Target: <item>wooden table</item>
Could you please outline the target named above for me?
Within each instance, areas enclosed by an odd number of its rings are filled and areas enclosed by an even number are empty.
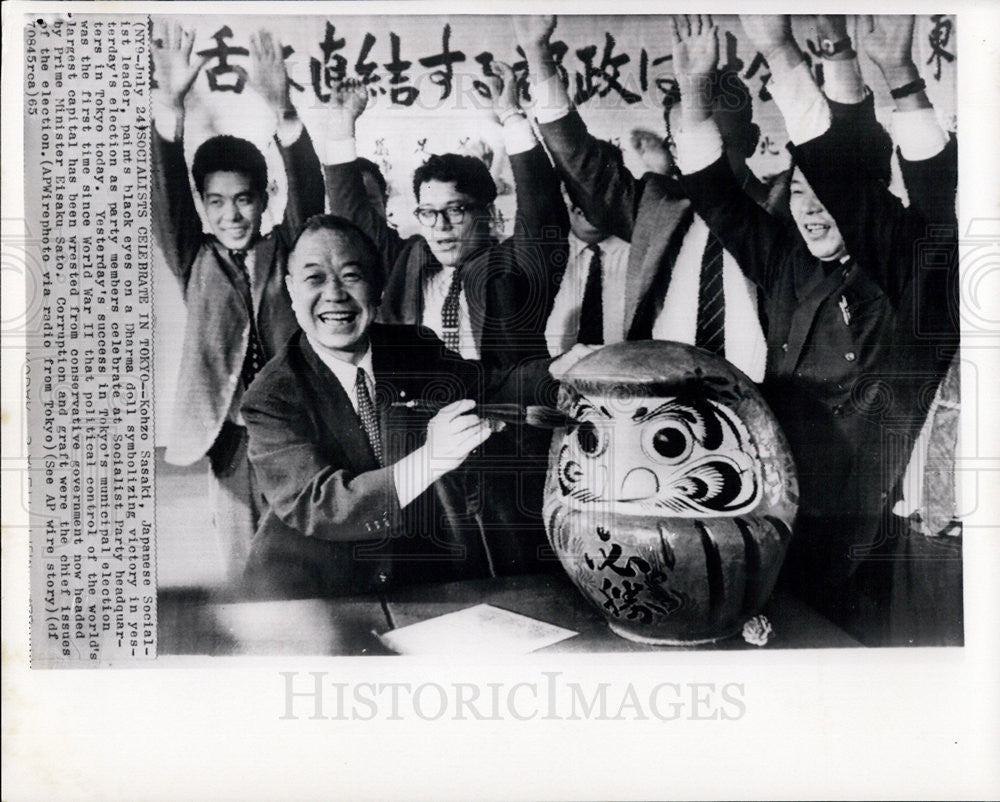
[[[347,655],[388,654],[374,633],[390,628],[378,599],[372,597],[219,603],[204,593],[199,598],[163,592],[160,597],[159,654]],[[635,643],[613,634],[598,611],[587,601],[562,573],[515,576],[398,589],[388,597],[388,606],[397,628],[477,604],[485,603],[579,632],[576,636],[544,648],[537,653],[610,653],[690,650],[733,650],[761,648],[747,644],[740,635],[712,644],[689,647],[665,647]],[[763,610],[775,631],[766,649],[858,647],[859,643],[818,613],[787,594],[776,593]]]

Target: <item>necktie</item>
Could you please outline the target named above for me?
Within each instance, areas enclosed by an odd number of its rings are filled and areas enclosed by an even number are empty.
[[[382,443],[378,417],[368,389],[366,374],[363,368],[359,368],[357,373],[356,390],[359,416],[368,439],[379,465],[383,465]]]
[[[460,306],[459,301],[461,290],[460,272],[461,268],[457,267],[454,271],[443,304],[441,312],[444,344],[451,351],[458,352],[460,347],[459,331]]]
[[[723,357],[725,356],[724,340],[725,313],[723,279],[723,249],[721,241],[710,231],[702,261],[699,290],[697,323],[695,345]]]
[[[241,373],[244,387],[248,387],[257,373],[266,361],[262,344],[257,328],[253,306],[250,278],[246,263],[246,251],[229,251],[230,255],[234,263],[239,269],[245,281],[244,298],[248,303],[250,326],[249,340]]]
[[[603,345],[602,265],[600,247],[596,244],[591,244],[586,247],[592,252],[581,308],[578,342],[584,344]]]

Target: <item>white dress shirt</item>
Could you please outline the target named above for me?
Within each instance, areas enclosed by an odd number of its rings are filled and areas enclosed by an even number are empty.
[[[546,325],[545,336],[550,356],[557,356],[569,350],[578,341],[582,303],[593,254],[588,245],[571,232],[568,237],[569,249],[568,261]],[[629,243],[612,235],[598,243],[601,253],[602,277],[603,336],[604,344],[620,343],[624,338],[624,311],[625,281],[628,265]]]
[[[703,219],[696,215],[684,237],[674,264],[670,282],[661,308],[654,319],[652,338],[694,344],[696,338],[699,289],[703,255],[710,231]],[[724,341],[726,359],[742,371],[754,382],[763,382],[766,362],[766,343],[758,315],[756,286],[744,276],[735,259],[728,251],[723,251],[723,281],[725,305]]]
[[[708,227],[700,217],[696,216],[685,236],[675,262],[666,295],[654,321],[652,336],[658,340],[670,340],[693,344],[696,336],[699,286],[702,258],[708,236]],[[766,343],[757,312],[756,286],[745,278],[731,254],[726,250],[723,259],[723,282],[725,297],[725,357],[755,382],[763,381],[766,359]],[[539,123],[555,122],[568,114],[572,107],[567,92],[556,75],[532,85],[536,101],[531,113]],[[624,283],[618,299],[624,304]]]
[[[356,413],[360,413],[356,387],[357,375],[359,367],[365,371],[367,385],[370,397],[374,404],[375,394],[375,382],[372,363],[372,350],[370,345],[361,360],[357,364],[335,357],[329,353],[311,337],[307,337],[313,349],[322,362],[328,367],[344,389]]]

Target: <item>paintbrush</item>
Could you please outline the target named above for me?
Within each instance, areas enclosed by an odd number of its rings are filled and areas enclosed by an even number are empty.
[[[472,411],[481,418],[507,423],[525,423],[536,428],[549,429],[570,425],[572,420],[555,408],[539,405],[531,405],[525,406],[509,403],[484,404],[480,402]],[[404,408],[433,415],[437,414],[445,405],[420,399],[392,403],[392,408]]]

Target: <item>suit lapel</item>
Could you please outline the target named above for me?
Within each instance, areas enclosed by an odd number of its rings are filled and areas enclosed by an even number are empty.
[[[361,422],[344,388],[315,352],[305,336],[300,334],[300,349],[312,373],[312,384],[316,392],[316,405],[319,412],[321,425],[336,439],[357,473],[374,470],[379,467]]]
[[[798,363],[806,340],[814,324],[815,317],[821,304],[845,282],[845,271],[839,267],[824,275],[822,265],[815,257],[805,260],[796,260],[795,290],[798,303],[792,316],[788,337],[789,349],[785,356],[786,369],[790,372],[794,370]]]
[[[470,318],[470,323],[477,349],[481,349],[483,331],[486,309],[488,286],[487,277],[492,247],[497,243],[493,242],[474,253],[468,258],[462,268],[462,273],[460,278]]]
[[[668,199],[656,184],[648,183],[645,189],[631,243],[625,293],[624,337],[631,331],[637,313],[655,279],[659,276],[658,286],[668,287],[673,266],[673,259],[664,260],[664,256],[669,249],[676,251],[675,243],[686,231],[693,217],[690,201]]]
[[[275,252],[277,244],[277,237],[273,233],[258,240],[253,249],[254,256],[253,275],[253,281],[251,287],[254,308],[259,310],[265,288],[271,276],[271,272],[275,261]]]

